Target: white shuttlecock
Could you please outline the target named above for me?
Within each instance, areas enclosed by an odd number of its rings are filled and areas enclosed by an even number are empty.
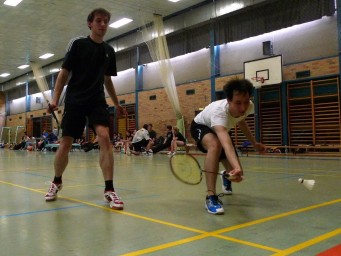
[[[315,180],[307,180],[300,178],[299,177],[298,182],[304,185],[307,189],[312,190],[315,184]]]

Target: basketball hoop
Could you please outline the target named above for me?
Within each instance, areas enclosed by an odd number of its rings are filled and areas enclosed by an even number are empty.
[[[251,78],[253,82],[255,88],[257,89],[261,87],[263,86],[261,85],[263,85],[265,81],[264,77],[253,77]]]
[[[264,77],[252,77],[251,79],[254,81],[259,82],[263,84],[265,80]]]

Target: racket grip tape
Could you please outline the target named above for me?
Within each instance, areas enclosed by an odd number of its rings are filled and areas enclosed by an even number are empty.
[[[226,174],[223,174],[225,178],[231,181],[235,180],[237,177],[236,175],[232,175],[228,173],[224,173]],[[243,177],[244,176],[240,177],[243,178]]]
[[[55,114],[53,109],[52,108],[50,103],[48,103],[48,106],[52,115],[56,122],[58,127],[60,127],[59,120],[57,118],[56,114]]]

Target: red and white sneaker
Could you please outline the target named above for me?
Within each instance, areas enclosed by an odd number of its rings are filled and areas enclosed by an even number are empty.
[[[117,192],[111,191],[105,191],[104,196],[104,200],[108,203],[109,203],[110,208],[116,210],[123,210],[124,206],[124,204],[121,200],[116,193]]]
[[[55,201],[57,199],[57,195],[58,191],[60,191],[61,190],[63,185],[61,184],[56,184],[52,182],[51,183],[50,187],[46,195],[45,196],[45,200],[48,201]]]

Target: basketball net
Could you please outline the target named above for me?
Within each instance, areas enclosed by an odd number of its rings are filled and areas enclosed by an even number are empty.
[[[254,89],[258,89],[262,87],[265,81],[264,77],[253,77],[250,79],[252,79],[254,87],[256,88]]]

